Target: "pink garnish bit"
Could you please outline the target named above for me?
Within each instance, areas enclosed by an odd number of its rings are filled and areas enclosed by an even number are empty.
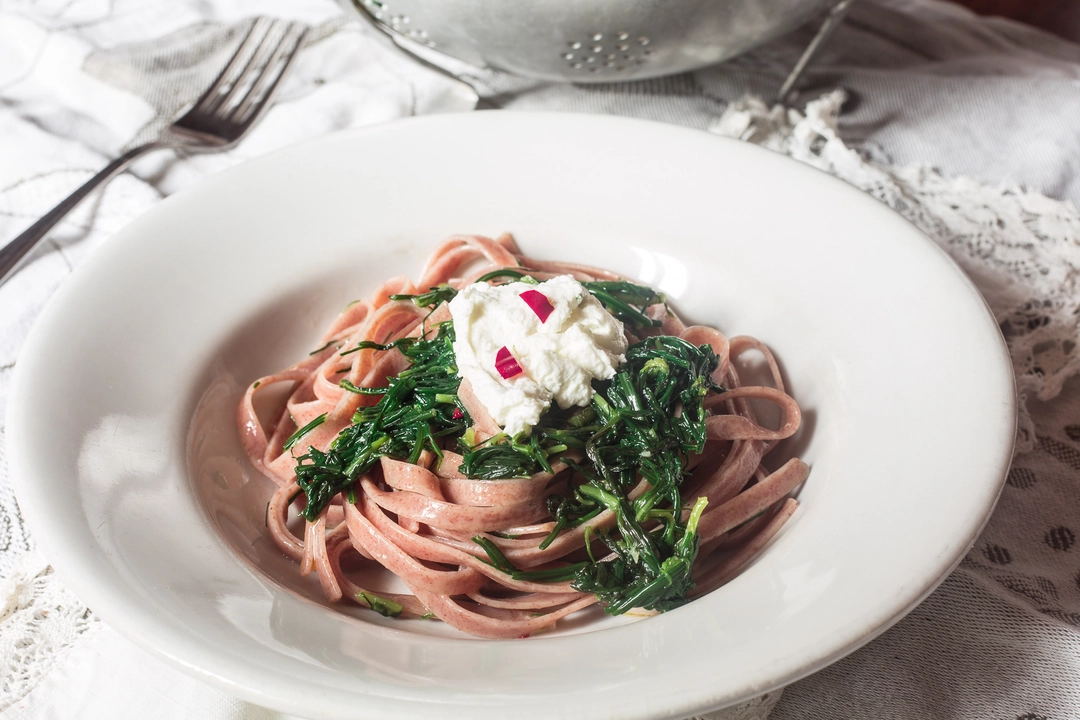
[[[452,414],[452,419],[456,420],[464,417],[464,415],[460,408],[455,407],[454,411]]]
[[[523,373],[522,369],[508,349],[505,345],[497,353],[495,364],[495,368],[503,379],[509,379]]]
[[[543,324],[546,320],[554,310],[554,307],[546,296],[538,291],[529,289],[521,293],[519,297],[524,300],[540,319]]]

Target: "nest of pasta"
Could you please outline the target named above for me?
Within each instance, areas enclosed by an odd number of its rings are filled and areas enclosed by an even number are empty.
[[[298,563],[301,574],[316,574],[328,601],[348,600],[387,616],[437,618],[475,636],[516,639],[553,628],[558,620],[598,602],[609,614],[667,611],[720,586],[739,573],[791,517],[798,503],[788,495],[807,478],[809,467],[794,458],[769,471],[762,460],[778,442],[798,431],[799,407],[787,392],[769,348],[750,336],[728,338],[713,328],[685,325],[655,291],[601,269],[525,257],[509,234],[496,239],[457,235],[440,244],[415,283],[407,278],[391,278],[369,298],[350,304],[328,328],[319,349],[293,366],[250,384],[237,411],[240,432],[251,462],[277,486],[267,509],[267,528],[278,548]],[[585,407],[551,408],[529,432],[509,437],[457,373],[453,350],[454,330],[447,304],[458,291],[475,282],[541,281],[570,274],[622,322],[628,346],[624,362],[611,378],[595,382],[592,400]],[[356,583],[356,567],[378,565],[401,578],[409,593],[377,592]],[[743,353],[760,353],[772,377],[768,385],[743,385],[734,364]],[[773,429],[759,423],[751,401],[772,403],[781,419]],[[283,399],[269,412],[256,413],[255,396],[274,386]]]

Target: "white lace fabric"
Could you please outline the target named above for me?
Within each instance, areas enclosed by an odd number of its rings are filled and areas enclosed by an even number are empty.
[[[874,698],[891,697],[894,703],[871,717],[1013,717],[1022,720],[1076,717],[1080,710],[1080,689],[1060,681],[1080,669],[1080,576],[1072,559],[1080,514],[1080,382],[1067,382],[1078,374],[1080,335],[1080,214],[1074,206],[1010,184],[992,186],[964,177],[949,178],[926,166],[893,167],[874,162],[844,144],[838,133],[838,120],[846,95],[837,89],[808,104],[803,112],[768,105],[751,96],[738,100],[710,127],[712,131],[765,146],[825,171],[861,188],[909,219],[945,250],[975,283],[1002,328],[1014,366],[1020,403],[1016,456],[999,505],[976,545],[941,589],[887,635],[836,665],[788,688],[771,719],[867,717]],[[850,697],[856,688],[864,697]]]
[[[915,224],[949,254],[975,283],[1003,330],[1016,371],[1021,409],[1016,459],[997,509],[970,554],[942,587],[904,620],[860,651],[785,689],[706,717],[727,720],[818,718],[990,718],[1052,720],[1080,717],[1080,546],[1080,380],[1080,286],[1080,215],[1070,201],[1080,197],[1080,165],[1061,148],[1080,155],[1080,125],[1069,110],[1080,107],[1080,48],[1006,22],[980,19],[935,0],[863,0],[808,76],[801,111],[765,102],[805,39],[805,30],[728,64],[687,75],[623,86],[563,86],[515,81],[491,72],[470,77],[508,108],[614,112],[692,125],[768,147],[840,178],[881,200]],[[243,17],[261,12],[318,23],[318,43],[307,49],[279,103],[248,142],[226,156],[156,161],[116,180],[97,201],[58,229],[50,243],[0,294],[0,418],[20,344],[43,302],[98,242],[161,197],[231,163],[333,129],[468,104],[468,92],[387,52],[354,26],[341,24],[328,0],[176,3],[155,16],[147,0],[116,0],[108,7],[16,0],[0,5],[0,236],[10,238],[124,146],[147,136],[202,87],[235,39]],[[127,646],[73,595],[40,557],[18,511],[0,447],[0,718],[128,717],[164,696],[172,706],[212,718],[280,716],[224,697]],[[124,691],[86,682],[103,660],[124,677]],[[155,80],[164,69],[183,91],[168,95]],[[70,90],[71,84],[112,103],[89,103]],[[85,687],[95,697],[69,698],[72,686]]]
[[[40,553],[33,551],[20,556],[12,569],[0,584],[0,664],[0,710],[23,697],[35,687],[44,673],[63,660],[80,636],[101,622],[57,577]]]
[[[949,178],[927,166],[894,167],[873,162],[846,145],[839,135],[838,120],[847,94],[837,89],[807,104],[804,112],[766,104],[760,98],[744,97],[731,104],[709,130],[775,150],[840,178],[879,199],[911,221],[946,250],[978,287],[1005,335],[1015,369],[1020,403],[1018,452],[1028,452],[1036,446],[1036,432],[1027,404],[1029,398],[1045,401],[1058,396],[1065,382],[1080,371],[1080,353],[1074,352],[1080,342],[1080,218],[1074,206],[1007,184],[992,186],[964,177]]]

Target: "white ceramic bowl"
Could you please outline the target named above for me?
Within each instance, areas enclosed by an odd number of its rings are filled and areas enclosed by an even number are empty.
[[[477,113],[419,119],[319,139],[243,165],[164,201],[101,248],[44,310],[18,362],[8,415],[8,456],[20,503],[43,551],[78,595],[115,628],[190,672],[250,701],[308,717],[451,718],[664,718],[713,709],[797,679],[859,647],[901,617],[936,586],[969,548],[995,503],[1011,454],[1015,408],[1010,364],[996,325],[973,286],[936,246],[887,208],[836,180],[765,150],[672,126],[584,115]],[[530,254],[601,264],[661,287],[689,319],[763,339],[774,348],[806,417],[802,431],[777,452],[802,456],[812,467],[796,517],[756,563],[729,585],[676,611],[638,622],[593,618],[549,636],[500,643],[466,638],[431,622],[386,620],[369,612],[332,610],[262,536],[262,516],[269,489],[240,453],[231,418],[242,385],[305,354],[336,311],[392,274],[415,273],[434,243],[452,232],[496,233],[510,229]]]

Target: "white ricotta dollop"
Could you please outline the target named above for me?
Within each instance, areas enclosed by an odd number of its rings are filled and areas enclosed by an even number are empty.
[[[534,426],[553,399],[563,408],[588,405],[592,397],[592,380],[612,378],[616,367],[624,361],[627,343],[621,322],[614,317],[573,277],[564,274],[536,285],[518,282],[495,286],[480,282],[466,287],[449,303],[456,336],[454,346],[459,376],[469,381],[477,398],[509,435],[513,436]],[[529,290],[536,290],[547,298],[554,309],[544,322],[520,295]],[[496,356],[503,346],[508,349],[522,370],[521,374],[504,379],[496,368]]]

